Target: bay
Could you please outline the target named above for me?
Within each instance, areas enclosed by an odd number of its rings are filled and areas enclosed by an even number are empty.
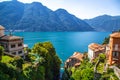
[[[88,45],[91,43],[96,43],[101,44],[103,42],[104,38],[109,36],[110,32],[14,32],[13,34],[17,36],[20,36],[24,38],[24,43],[27,44],[28,44],[29,48],[32,48],[35,43],[40,42],[50,41],[52,43],[56,50],[57,54],[62,60],[64,62],[65,62],[67,58],[71,56],[73,53],[77,51],[77,52],[81,52],[82,53],[87,52],[88,48]]]

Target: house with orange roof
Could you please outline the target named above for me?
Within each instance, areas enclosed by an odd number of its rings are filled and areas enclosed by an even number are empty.
[[[0,45],[4,47],[5,51],[5,54],[11,56],[20,56],[24,58],[25,56],[24,52],[23,39],[22,37],[10,35],[5,35],[4,32],[5,28],[4,27],[0,25]]]
[[[77,67],[80,66],[81,61],[83,61],[84,55],[83,54],[78,52],[74,52],[74,54],[66,60],[65,64],[65,68],[73,67]]]
[[[88,57],[91,61],[92,60],[99,56],[100,53],[105,53],[105,47],[102,45],[94,43],[90,43],[92,44],[88,45]]]
[[[108,59],[108,63],[111,65],[115,63],[116,64],[120,65],[120,32],[114,32],[116,33],[112,33],[110,36],[109,44],[108,45],[106,49],[106,54]]]

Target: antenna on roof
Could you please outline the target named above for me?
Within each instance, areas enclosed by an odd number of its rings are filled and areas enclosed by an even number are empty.
[[[9,28],[8,32],[10,33],[7,33],[11,36],[12,36],[14,31],[13,26],[12,28]],[[13,25],[8,25],[11,26]]]

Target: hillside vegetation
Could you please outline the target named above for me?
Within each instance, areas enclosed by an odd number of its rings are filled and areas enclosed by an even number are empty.
[[[25,60],[18,56],[14,57],[15,58],[11,57],[5,55],[1,55],[1,53],[3,54],[4,52],[3,48],[1,46],[0,49],[0,55],[1,59],[0,64],[0,80],[59,80],[60,74],[60,66],[61,62],[59,58],[56,53],[55,49],[51,43],[49,42],[45,42],[43,43],[36,43],[29,53]]]

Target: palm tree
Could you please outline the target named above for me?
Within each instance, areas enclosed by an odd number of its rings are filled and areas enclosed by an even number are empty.
[[[37,67],[45,61],[43,57],[42,57],[38,54],[34,53],[30,53],[32,61],[33,66],[36,67]]]
[[[44,62],[44,58],[40,56],[39,54],[36,54],[36,53],[30,53],[31,59],[32,60],[32,63],[33,65],[32,65],[32,68],[34,73],[32,78],[33,80],[37,80],[38,77],[39,77],[38,74],[40,74],[40,73],[38,69],[39,69],[41,63],[42,64]],[[35,72],[34,72],[35,71]]]

